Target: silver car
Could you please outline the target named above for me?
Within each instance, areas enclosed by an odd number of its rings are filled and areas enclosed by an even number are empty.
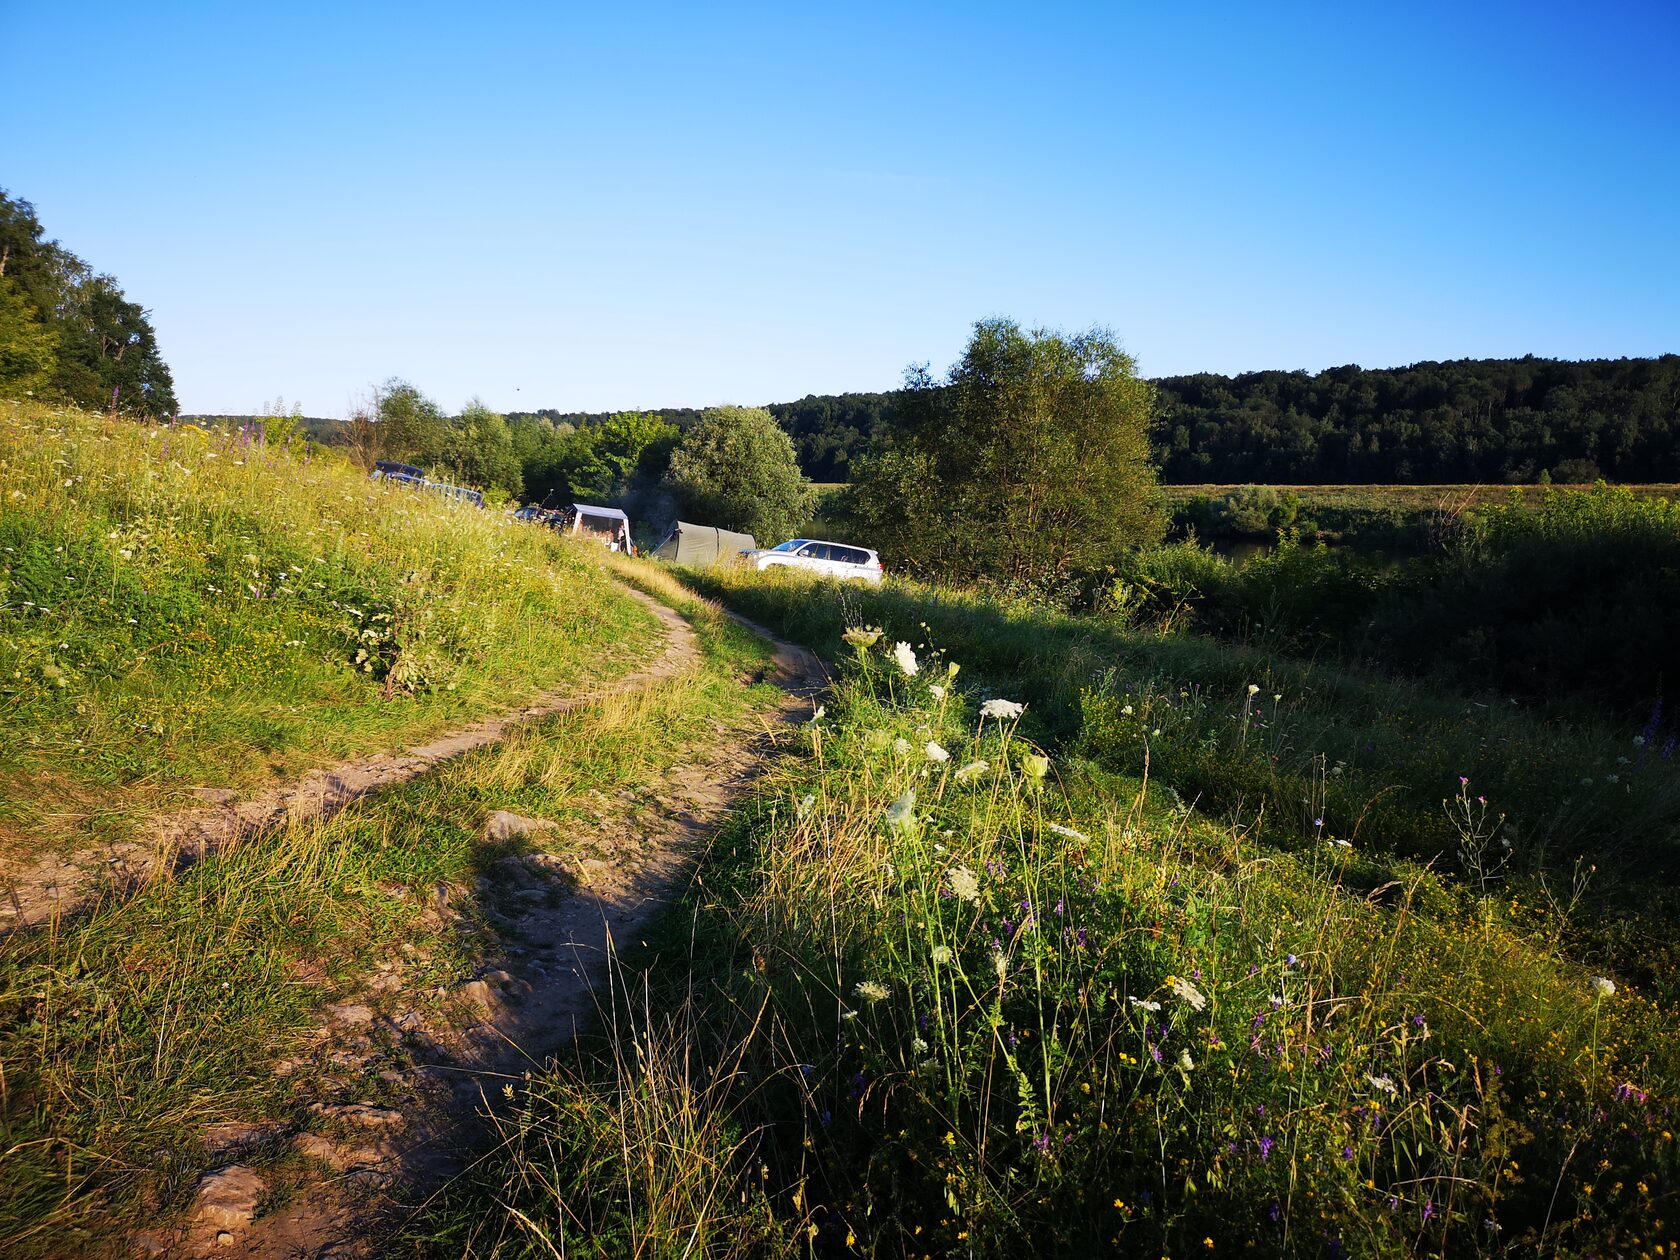
[[[743,553],[747,561],[761,571],[783,566],[803,569],[843,580],[855,580],[878,584],[882,580],[883,570],[877,553],[869,549],[825,541],[796,538],[769,549],[760,549]]]

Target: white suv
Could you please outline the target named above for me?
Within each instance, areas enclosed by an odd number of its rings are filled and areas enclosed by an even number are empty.
[[[858,580],[878,584],[883,578],[883,570],[876,551],[847,545],[807,539],[792,539],[773,548],[743,552],[744,557],[760,571],[780,566],[796,567],[843,580]]]

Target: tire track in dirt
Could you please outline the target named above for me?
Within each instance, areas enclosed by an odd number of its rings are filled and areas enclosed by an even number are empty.
[[[50,854],[11,870],[0,870],[0,938],[83,908],[102,886],[134,890],[160,877],[176,874],[205,857],[267,831],[294,823],[324,820],[350,804],[384,788],[406,783],[454,758],[499,741],[520,725],[655,685],[691,669],[700,657],[693,631],[675,611],[642,592],[626,586],[626,592],[644,604],[657,618],[666,645],[656,661],[602,689],[582,693],[545,695],[524,708],[481,720],[405,752],[390,752],[310,772],[295,783],[239,799],[233,797],[154,819],[145,839],[112,843],[67,854]]]
[[[539,1070],[600,1008],[613,956],[636,943],[650,921],[680,893],[710,835],[769,763],[781,732],[806,719],[828,678],[818,658],[740,617],[734,618],[774,645],[775,679],[784,693],[772,714],[750,714],[665,775],[654,816],[632,818],[607,812],[591,834],[607,840],[608,859],[579,859],[540,852],[546,829],[525,832],[539,853],[497,864],[492,894],[508,909],[495,926],[508,947],[497,963],[454,991],[440,1018],[426,1020],[404,1006],[399,965],[376,979],[366,995],[328,1007],[308,1049],[281,1068],[325,1075],[336,1068],[353,1082],[379,1074],[404,1101],[399,1108],[320,1086],[309,1132],[272,1124],[224,1125],[204,1135],[225,1166],[203,1178],[185,1224],[173,1231],[149,1231],[134,1239],[140,1254],[243,1257],[249,1260],[356,1260],[376,1256],[437,1189],[465,1168],[466,1153],[485,1149],[504,1086],[520,1087],[526,1072]],[[278,1184],[238,1161],[256,1153],[303,1156],[279,1167]]]

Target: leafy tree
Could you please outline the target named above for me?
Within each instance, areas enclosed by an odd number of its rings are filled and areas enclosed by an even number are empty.
[[[496,490],[515,497],[523,493],[523,479],[521,465],[514,451],[511,431],[503,416],[491,410],[475,397],[449,425],[444,442],[443,460],[463,483]]]
[[[726,406],[707,409],[671,455],[667,483],[683,514],[700,523],[751,533],[762,541],[786,539],[808,519],[815,497],[810,484],[800,472],[792,441],[765,409]]]
[[[1080,572],[1102,567],[1126,548],[1159,540],[1165,528],[1148,442],[1152,388],[1136,375],[1134,362],[1103,329],[1069,337],[1046,331],[1026,332],[1009,320],[978,322],[966,351],[941,384],[921,366],[907,372],[907,387],[879,450],[858,468],[854,509],[870,536],[898,564],[935,579],[987,582],[1016,593],[1051,593]]]
[[[448,437],[448,423],[439,406],[413,386],[397,378],[391,378],[376,394],[379,457],[427,466],[445,457]]]
[[[170,371],[160,355],[149,316],[139,305],[128,300],[112,277],[94,273],[87,263],[46,237],[32,205],[0,191],[0,282],[10,293],[0,299],[0,382],[34,381],[39,393],[90,407],[103,407],[155,416],[172,415],[177,408]]]
[[[11,281],[0,275],[0,390],[10,397],[44,390],[50,380],[56,364],[57,332],[40,318],[38,313]]]

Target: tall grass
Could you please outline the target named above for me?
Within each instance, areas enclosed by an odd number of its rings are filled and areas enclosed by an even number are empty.
[[[594,554],[493,514],[371,481],[309,446],[270,447],[249,434],[138,424],[11,402],[0,409],[0,715],[10,737],[0,744],[0,838],[11,853],[124,828],[138,815],[180,800],[190,786],[255,787],[298,768],[412,739],[486,707],[508,707],[544,688],[583,686],[625,672],[655,645],[652,618],[607,580]]]
[[[219,1159],[204,1146],[207,1127],[229,1121],[271,1124],[275,1140],[252,1157],[282,1196],[303,1171],[285,1159],[290,1134],[316,1123],[310,1104],[371,1099],[409,1107],[415,1048],[394,1025],[408,1008],[447,1023],[447,990],[500,957],[506,947],[498,862],[535,845],[565,856],[623,861],[599,833],[604,814],[657,807],[669,770],[773,698],[769,688],[742,686],[768,659],[762,643],[722,618],[696,613],[703,658],[695,672],[547,719],[316,825],[297,825],[207,858],[179,878],[100,899],[85,913],[0,943],[0,1253],[50,1257],[103,1246],[117,1248],[139,1217],[166,1220],[187,1204],[200,1174]],[[364,1063],[336,1067],[310,1040],[327,1002],[354,999],[377,1007],[376,1050]],[[509,810],[560,824],[525,841],[490,842],[482,824],[494,810]],[[404,989],[381,998],[368,991],[376,967],[404,958]],[[438,886],[451,889],[448,918],[436,913]],[[298,1069],[281,1079],[274,1065],[285,1058]]]
[[[1145,780],[1042,754],[1008,713],[957,690],[971,676],[924,650],[912,677],[887,652],[891,638],[858,649],[798,760],[722,838],[638,1020],[620,1023],[578,1075],[538,1082],[487,1192],[502,1207],[490,1225],[460,1209],[444,1245],[505,1257],[563,1254],[841,1255],[1204,1254],[1364,1255],[1627,1254],[1670,1245],[1677,1167],[1670,1118],[1680,1084],[1680,1048],[1667,1007],[1624,985],[1612,993],[1556,952],[1556,939],[1499,898],[1402,862],[1381,890],[1350,876],[1361,856],[1328,836],[1290,853],[1260,845],[1243,825],[1222,825]],[[653,1013],[661,996],[694,1015],[670,1022]]]

